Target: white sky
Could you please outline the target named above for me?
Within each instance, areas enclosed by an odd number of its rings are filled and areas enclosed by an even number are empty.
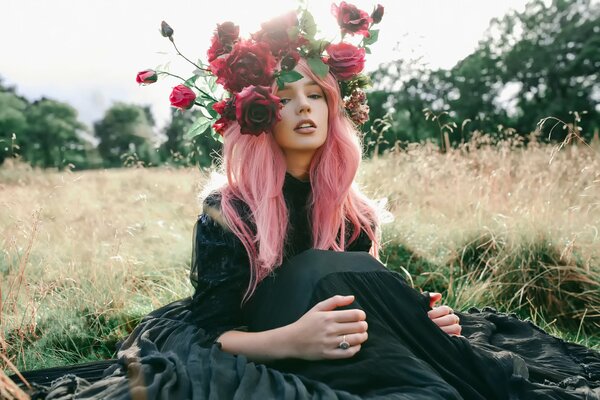
[[[170,72],[189,77],[193,69],[191,65],[179,61],[170,42],[159,34],[160,21],[164,19],[174,28],[176,43],[183,54],[192,59],[205,58],[212,32],[218,23],[230,20],[239,25],[243,37],[259,29],[262,22],[298,6],[297,0],[162,0],[0,0],[0,74],[5,84],[16,85],[18,93],[32,100],[45,96],[69,103],[79,111],[80,120],[89,125],[101,118],[105,110],[115,101],[152,105],[152,110],[159,126],[168,121],[170,113],[168,94],[178,81],[170,80],[143,87],[134,83],[137,71],[161,65],[171,60]],[[449,68],[473,51],[492,18],[502,16],[510,9],[524,10],[526,0],[378,0],[386,7],[378,42],[372,46],[372,54],[368,56],[366,70],[374,70],[380,63],[400,58],[419,58],[432,67]],[[330,38],[340,34],[330,11],[331,1],[309,0],[309,9],[315,17],[320,33],[316,36]],[[352,0],[348,2],[370,12],[378,1]]]

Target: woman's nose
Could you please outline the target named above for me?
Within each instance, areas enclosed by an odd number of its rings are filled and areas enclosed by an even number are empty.
[[[305,96],[301,96],[298,102],[298,106],[297,111],[299,113],[308,112],[311,110],[310,107],[310,103],[308,102],[308,98]]]

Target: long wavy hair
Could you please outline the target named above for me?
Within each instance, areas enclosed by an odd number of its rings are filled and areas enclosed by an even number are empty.
[[[282,263],[285,237],[288,230],[289,215],[282,191],[287,167],[283,151],[270,134],[255,135],[242,135],[238,124],[233,122],[224,133],[222,168],[228,183],[221,188],[221,210],[228,227],[241,241],[247,252],[250,261],[251,279],[243,301],[251,297],[260,281]],[[325,143],[316,151],[310,164],[310,174],[311,193],[309,199],[312,230],[313,248],[342,251],[364,230],[373,243],[369,253],[378,258],[379,248],[378,230],[379,223],[375,209],[367,197],[363,195],[353,182],[362,158],[362,143],[358,132],[343,110],[343,103],[337,81],[330,73],[324,78],[315,75],[302,58],[296,67],[301,73],[315,81],[324,91],[328,108],[328,133]],[[239,200],[248,206],[251,215],[240,215]],[[273,85],[273,94],[278,86]]]

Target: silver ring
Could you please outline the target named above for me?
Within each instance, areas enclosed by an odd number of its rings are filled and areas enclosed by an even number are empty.
[[[346,335],[343,335],[343,338],[341,342],[339,343],[338,348],[345,350],[347,350],[350,346],[350,345],[346,340]]]

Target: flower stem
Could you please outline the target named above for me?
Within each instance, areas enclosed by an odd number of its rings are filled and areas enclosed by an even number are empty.
[[[209,69],[203,68],[198,65],[197,64],[190,60],[181,53],[177,47],[173,39],[171,37],[170,39],[174,47],[178,54],[179,55],[185,59],[187,61],[196,67],[197,69],[209,72],[211,71]]]
[[[201,93],[207,97],[211,100],[215,102],[218,102],[218,100],[197,86],[196,86],[194,82],[194,87]],[[165,74],[179,79],[183,81],[184,82],[186,82],[186,79],[182,78],[182,77],[172,73],[165,71],[157,71],[159,70],[155,71],[159,74]]]

